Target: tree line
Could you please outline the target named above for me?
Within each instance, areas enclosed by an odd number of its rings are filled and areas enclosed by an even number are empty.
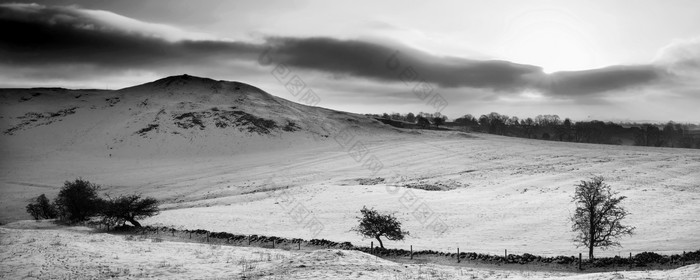
[[[700,148],[700,126],[693,124],[683,124],[670,121],[664,124],[641,123],[623,123],[605,122],[596,120],[586,121],[573,121],[568,118],[562,119],[557,115],[539,115],[534,118],[520,118],[501,114],[494,112],[476,117],[469,113],[450,122],[447,117],[438,113],[433,114],[421,112],[417,114],[409,113],[404,115],[398,113],[368,114],[368,116],[380,119],[416,124],[420,128],[428,128],[431,124],[436,127],[447,126],[467,131],[471,131],[523,138],[586,143],[685,148]]]
[[[142,227],[137,220],[159,214],[158,202],[155,198],[149,197],[144,198],[139,194],[122,195],[115,197],[102,198],[97,194],[101,186],[82,179],[77,179],[73,181],[66,181],[52,203],[43,193],[26,206],[26,211],[35,219],[57,219],[70,223],[85,221],[95,217],[101,218],[103,223],[111,226],[124,225],[127,221],[136,227]]]

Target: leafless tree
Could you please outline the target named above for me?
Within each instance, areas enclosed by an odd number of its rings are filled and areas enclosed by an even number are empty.
[[[573,223],[572,230],[577,233],[574,241],[577,246],[586,246],[589,250],[589,259],[594,259],[593,253],[594,247],[606,248],[621,245],[617,240],[624,235],[632,235],[635,228],[624,225],[620,222],[630,214],[619,204],[627,197],[617,195],[604,181],[603,177],[597,176],[588,181],[582,181],[577,185],[573,200],[576,204],[576,209],[574,215],[570,218]]]

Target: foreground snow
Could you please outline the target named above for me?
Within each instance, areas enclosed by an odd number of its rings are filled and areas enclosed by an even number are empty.
[[[163,241],[157,242],[149,238],[123,236],[92,232],[89,228],[80,227],[58,228],[46,222],[23,221],[0,227],[0,279],[85,279],[104,278],[207,279],[424,279],[644,279],[699,279],[700,265],[688,266],[670,271],[651,271],[581,274],[554,272],[520,271],[462,268],[437,265],[411,265],[399,264],[356,251],[332,250],[320,250],[305,252],[243,247],[239,247]]]

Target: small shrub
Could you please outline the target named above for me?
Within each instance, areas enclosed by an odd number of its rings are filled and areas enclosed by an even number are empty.
[[[651,252],[644,252],[638,254],[634,256],[635,261],[639,263],[662,263],[664,258],[665,257],[657,253]]]

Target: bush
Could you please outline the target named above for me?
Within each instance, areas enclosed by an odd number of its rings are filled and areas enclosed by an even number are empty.
[[[91,217],[97,215],[102,207],[104,201],[98,197],[99,186],[88,181],[79,178],[72,182],[66,181],[55,200],[55,204],[60,217],[71,222],[77,222],[86,220]]]
[[[43,194],[42,194],[34,199],[35,203],[31,203],[26,206],[27,211],[35,220],[44,219],[51,219],[56,218],[57,214],[55,207],[50,202],[48,198]]]
[[[39,208],[37,204],[36,204],[31,203],[26,206],[26,210],[35,220],[39,220],[41,214]]]
[[[647,263],[663,263],[664,261],[664,256],[654,252],[644,252],[638,254],[634,256],[635,261],[637,262],[646,264]]]
[[[101,213],[104,222],[114,225],[119,224],[123,224],[128,221],[129,222],[136,227],[141,227],[141,226],[137,219],[153,216],[159,213],[158,202],[155,198],[148,197],[144,198],[137,194],[133,194],[131,195],[123,195],[105,202]]]

